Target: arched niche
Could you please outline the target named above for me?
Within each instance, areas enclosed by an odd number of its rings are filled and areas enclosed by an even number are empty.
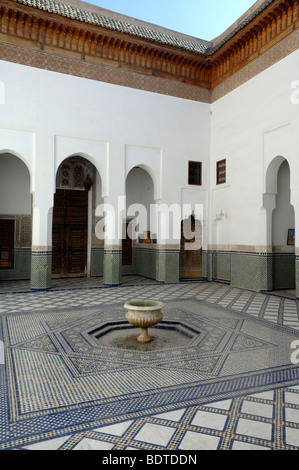
[[[97,239],[95,232],[95,227],[97,222],[95,214],[97,206],[103,203],[102,194],[102,185],[101,176],[92,162],[80,154],[76,154],[64,159],[58,167],[56,175],[56,188],[54,198],[52,238],[52,277],[58,278],[69,277],[101,276],[103,272],[103,259],[97,260],[96,251],[102,248],[103,242]]]
[[[28,167],[20,157],[7,151],[1,151],[0,154],[0,279],[30,279],[30,259],[32,236],[32,198],[30,190],[30,173]]]
[[[140,166],[132,168],[126,179],[126,199],[127,213],[129,218],[133,217],[135,209],[139,204],[143,209],[139,216],[141,228],[140,233],[142,234],[143,231],[150,230],[150,224],[151,220],[150,215],[151,211],[151,207],[154,203],[154,183],[152,177],[148,171]]]
[[[30,173],[26,164],[18,157],[10,153],[4,152],[0,154],[0,214],[31,214],[31,204],[30,181]]]
[[[291,184],[290,186],[291,175],[290,166],[287,160],[281,156],[277,156],[271,162],[268,167],[266,175],[266,192],[264,195],[264,208],[266,211],[267,229],[267,243],[272,253],[272,290],[295,289],[295,271],[295,246],[290,241],[289,236],[290,230],[294,230],[295,226],[295,213],[293,205],[291,203]]]
[[[122,260],[124,274],[128,274],[133,273],[155,278],[156,274],[155,259],[155,255],[153,249],[156,242],[157,225],[155,216],[151,209],[154,204],[155,186],[152,175],[144,165],[138,165],[130,170],[126,179],[126,220],[123,220]],[[135,257],[133,252],[135,248]]]
[[[277,174],[277,182],[276,205],[272,215],[272,245],[275,247],[279,247],[283,248],[289,245],[289,249],[293,251],[295,248],[288,244],[288,229],[294,229],[295,225],[295,215],[294,208],[291,203],[290,178],[290,168],[287,160],[284,160],[279,167]]]
[[[145,163],[139,163],[131,167],[127,171],[126,181],[131,172],[137,170],[135,169],[143,170],[151,179],[153,187],[153,199],[154,201],[162,199],[161,198],[160,176],[158,175],[156,170],[149,165]]]

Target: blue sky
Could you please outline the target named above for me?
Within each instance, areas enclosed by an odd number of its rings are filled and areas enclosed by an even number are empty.
[[[150,0],[85,0],[91,3],[110,10],[125,14],[129,16],[143,20],[203,39],[210,40],[221,34],[254,4],[254,0]]]

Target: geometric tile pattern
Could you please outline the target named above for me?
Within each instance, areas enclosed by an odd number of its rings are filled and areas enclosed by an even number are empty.
[[[101,346],[89,337],[88,332],[102,324],[121,321],[124,316],[124,308],[87,311],[39,314],[15,315],[2,318],[4,341],[6,345],[6,362],[11,365],[10,389],[10,393],[18,397],[14,402],[16,408],[11,407],[10,414],[17,420],[27,413],[36,413],[48,410],[56,414],[57,403],[61,406],[71,406],[94,401],[100,405],[103,399],[135,393],[142,394],[150,407],[150,401],[146,394],[146,390],[161,390],[169,401],[180,401],[197,393],[200,398],[201,381],[206,380],[204,390],[206,398],[209,394],[209,385],[214,391],[213,377],[230,377],[232,391],[243,386],[242,374],[262,369],[266,366],[273,367],[289,364],[289,344],[298,338],[297,334],[258,324],[248,320],[232,318],[222,309],[218,312],[206,306],[188,301],[184,303],[189,311],[170,306],[164,309],[164,319],[174,322],[184,319],[184,324],[197,329],[199,335],[188,345],[160,351],[144,352],[109,348]],[[182,393],[175,388],[189,383],[189,388]],[[286,372],[286,380],[292,380],[292,368]],[[263,380],[275,380],[275,372],[266,379],[263,375]],[[236,373],[241,374],[236,382],[231,379]],[[254,386],[257,386],[259,378],[253,377]],[[150,361],[149,370],[142,366]],[[219,394],[224,385],[219,383]],[[136,409],[132,400],[132,410]]]
[[[162,286],[153,282],[146,281],[134,286],[128,284],[118,288],[108,289],[92,286],[80,289],[72,288],[46,292],[13,293],[8,289],[0,297],[0,340],[5,342],[5,364],[0,366],[0,448],[47,449],[157,450],[242,449],[265,449],[282,450],[299,449],[299,368],[290,364],[290,343],[299,336],[298,303],[294,300],[251,292],[216,283],[185,283]],[[199,335],[194,344],[150,354],[151,361],[147,368],[139,365],[134,352],[106,351],[104,359],[103,352],[88,335],[88,331],[105,318],[115,319],[124,301],[134,297],[147,298],[152,297],[165,303],[165,317],[179,317],[190,324],[196,325]],[[148,368],[152,372],[149,378],[146,374]]]
[[[51,271],[50,267],[52,263],[52,252],[32,252],[31,257],[31,288],[37,290],[44,290],[48,289],[51,285]]]
[[[92,429],[41,443],[26,446],[22,448],[33,450],[49,448],[53,450],[86,450],[90,449],[113,450],[154,450],[158,451],[173,450],[239,450],[299,450],[299,387],[293,387],[225,400],[207,404],[177,409],[173,411],[146,416]]]
[[[161,285],[149,279],[144,279],[140,277],[127,276],[120,287],[115,289],[104,289],[102,277],[89,280],[82,279],[71,281],[75,287],[70,287],[70,280],[52,280],[52,289],[47,292],[31,292],[29,281],[0,281],[0,313],[14,313],[40,309],[45,310],[67,306],[89,305],[112,304],[119,303],[124,299],[132,297],[145,298],[152,296],[158,299],[165,300],[185,299],[192,298],[205,301],[214,305],[219,305],[251,316],[299,330],[299,303],[294,299],[260,293],[252,292],[216,283],[185,283],[165,285]]]

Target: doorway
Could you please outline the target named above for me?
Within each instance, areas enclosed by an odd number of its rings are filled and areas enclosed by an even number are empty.
[[[128,232],[129,223],[125,223],[123,226],[123,230],[125,231],[122,241],[122,265],[125,266],[132,266],[132,238],[130,234]]]
[[[289,240],[289,232],[293,232],[295,228],[295,213],[293,205],[291,204],[290,171],[290,167],[288,161],[284,160],[281,164],[278,170],[276,179],[277,183],[276,206],[272,214],[272,258],[273,262],[272,269],[272,274],[273,290],[295,289],[296,279],[296,265],[295,240]]]
[[[185,219],[181,224],[181,238],[180,261],[180,279],[202,279],[202,228],[201,223],[192,216],[190,216],[189,219]],[[194,249],[190,250],[186,249],[186,244],[194,244]],[[193,239],[190,238],[193,236]]]
[[[88,215],[88,191],[79,191],[73,190],[57,189],[54,198],[52,245],[52,277],[56,278],[75,277],[83,277],[87,275],[87,249]]]
[[[0,269],[6,268],[9,269],[13,268],[14,241],[15,225],[15,220],[0,220]]]

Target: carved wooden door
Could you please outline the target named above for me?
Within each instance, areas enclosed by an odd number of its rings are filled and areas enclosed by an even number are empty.
[[[86,275],[87,257],[87,231],[88,209],[88,193],[85,191],[79,191],[63,190],[57,189],[54,200],[53,221],[52,252],[52,277],[81,277]]]
[[[190,227],[193,234],[194,232],[194,238],[193,240],[185,238],[184,221],[182,221],[181,230],[181,240],[180,263],[180,277],[183,279],[200,279],[202,276],[202,233],[201,235],[202,228],[200,222],[191,217],[189,221],[185,221],[186,225],[190,224],[188,228],[187,232],[190,232]],[[195,250],[190,250],[186,249],[189,243],[194,245]]]

